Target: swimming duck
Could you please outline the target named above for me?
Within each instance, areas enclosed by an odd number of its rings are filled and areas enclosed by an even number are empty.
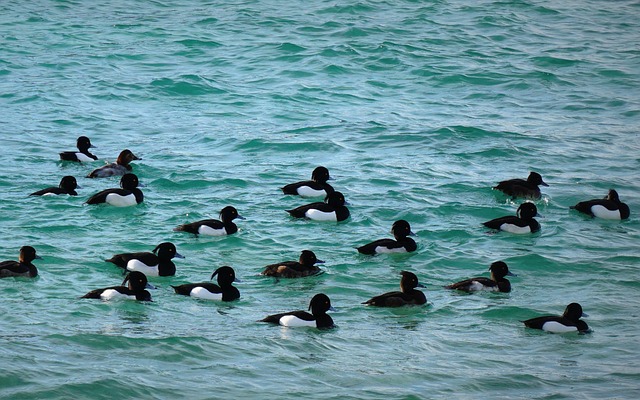
[[[407,236],[415,235],[411,230],[410,224],[405,220],[399,220],[393,223],[391,231],[396,239],[381,239],[359,247],[357,249],[359,253],[371,255],[382,253],[402,253],[415,251],[417,248],[416,242]]]
[[[402,271],[401,273],[402,277],[400,283],[401,291],[393,291],[376,296],[362,303],[370,306],[387,307],[398,307],[408,305],[421,305],[426,303],[427,301],[426,297],[423,292],[416,289],[416,287],[424,288],[424,285],[420,284],[416,275],[408,271]]]
[[[516,198],[526,198],[535,200],[541,198],[540,185],[545,186],[549,186],[542,179],[541,175],[535,172],[531,172],[526,180],[522,179],[513,179],[501,181],[493,189],[501,191],[507,195]]]
[[[542,316],[522,321],[526,327],[542,330],[553,333],[558,333],[577,332],[584,333],[589,332],[589,327],[584,321],[580,320],[581,317],[585,317],[589,316],[584,313],[580,304],[576,303],[571,303],[566,308],[562,316]]]
[[[148,276],[171,276],[175,275],[176,269],[175,265],[172,260],[174,258],[183,258],[185,257],[178,253],[175,245],[169,242],[163,242],[154,248],[152,252],[147,252],[125,253],[117,254],[104,261],[110,262],[125,270],[132,271],[139,271],[144,273]]]
[[[627,204],[621,202],[617,193],[614,189],[610,189],[607,195],[602,199],[596,199],[580,202],[574,206],[571,206],[570,208],[589,215],[599,218],[617,220],[628,219],[630,215],[630,210]]]
[[[286,210],[292,217],[299,218],[306,218],[318,221],[332,221],[337,222],[346,220],[350,214],[348,208],[345,206],[346,202],[342,193],[335,191],[327,195],[324,202],[316,202],[295,208],[291,210]]]
[[[497,261],[492,263],[489,269],[491,276],[490,278],[482,277],[476,277],[465,280],[445,286],[448,289],[459,290],[469,292],[485,290],[488,291],[495,291],[507,293],[511,291],[511,285],[509,280],[504,277],[507,276],[517,276],[510,272],[506,263],[502,261]]]
[[[335,327],[332,319],[327,313],[328,310],[335,311],[331,305],[330,298],[326,295],[321,293],[314,296],[311,300],[309,307],[310,313],[303,310],[292,311],[283,313],[270,315],[259,321],[277,324],[288,327],[314,327],[324,329]]]
[[[29,195],[32,196],[57,195],[65,194],[73,196],[78,195],[75,189],[79,187],[77,183],[76,178],[72,176],[64,176],[61,180],[58,187],[51,187],[34,192]]]
[[[64,161],[85,162],[93,161],[98,159],[98,157],[88,151],[91,148],[96,148],[91,143],[89,138],[85,136],[80,136],[77,140],[77,144],[78,152],[72,151],[68,151],[59,153],[60,159]]]
[[[31,262],[36,259],[41,259],[41,257],[36,254],[35,248],[28,246],[24,246],[20,248],[19,261],[9,260],[0,262],[0,278],[15,277],[27,277],[32,278],[38,276],[38,271],[35,265]]]
[[[239,290],[233,286],[233,282],[239,282],[236,278],[234,269],[228,266],[224,266],[215,270],[212,274],[210,279],[213,279],[217,274],[217,285],[210,282],[194,283],[185,284],[176,286],[172,286],[177,294],[208,300],[231,301],[238,299],[241,296]]]
[[[311,180],[297,182],[286,185],[281,188],[284,194],[294,195],[298,195],[302,197],[326,197],[329,193],[334,192],[333,187],[326,182],[331,179],[328,169],[322,166],[318,166],[312,171]]]
[[[320,274],[321,271],[319,267],[313,264],[325,262],[321,260],[318,260],[314,252],[309,250],[303,250],[300,255],[299,261],[286,261],[266,266],[261,274],[267,276],[283,278],[297,278]]]
[[[90,197],[86,202],[88,204],[97,204],[106,203],[114,206],[121,207],[133,206],[142,203],[144,199],[143,192],[138,188],[139,184],[138,177],[134,174],[128,173],[123,175],[120,181],[121,188],[106,189]]]
[[[214,236],[228,235],[236,233],[238,230],[237,225],[232,221],[235,219],[246,219],[237,213],[239,212],[233,206],[228,206],[221,209],[219,216],[220,220],[212,219],[208,219],[180,225],[172,230],[177,231],[182,231],[192,233],[196,235],[200,234]]]
[[[506,216],[494,219],[483,223],[483,225],[489,228],[508,232],[518,234],[534,233],[540,230],[540,225],[533,217],[538,216],[536,204],[526,202],[520,205],[517,210],[516,216]]]
[[[91,172],[87,177],[90,178],[97,178],[115,176],[119,175],[123,175],[133,170],[129,163],[135,160],[142,160],[135,155],[129,150],[125,148],[119,155],[116,162],[104,166],[96,169]]]
[[[125,278],[121,286],[116,286],[92,290],[80,298],[100,299],[104,300],[121,299],[144,301],[152,301],[150,293],[145,289],[148,285],[148,280],[144,273],[137,271],[131,271]],[[124,285],[128,283],[125,287]]]

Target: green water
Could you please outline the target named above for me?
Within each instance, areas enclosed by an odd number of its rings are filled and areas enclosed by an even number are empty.
[[[443,398],[637,398],[640,394],[637,312],[640,303],[639,264],[639,97],[638,2],[551,2],[536,1],[474,2],[421,1],[301,2],[269,1],[178,2],[116,1],[105,5],[87,1],[6,2],[0,5],[0,141],[3,151],[0,184],[0,260],[17,259],[19,247],[32,244],[41,256],[38,278],[0,280],[0,399],[126,398],[199,399],[232,398],[392,399]],[[152,278],[154,303],[79,300],[88,290],[120,284],[121,271],[102,260],[120,252],[149,251],[162,241],[172,241],[186,258],[178,261],[176,277]],[[350,203],[351,219],[339,224],[292,220],[284,211],[308,201],[280,194],[279,186],[308,178],[317,165],[325,165]],[[521,236],[487,232],[481,222],[515,212],[518,204],[490,190],[499,180],[525,176],[533,169],[549,184],[538,204],[541,233]],[[119,185],[116,178],[90,180],[83,176],[127,147],[143,158],[133,166],[144,186],[145,203],[124,209],[82,204],[94,192]],[[290,329],[255,322],[268,314],[307,307],[311,296],[322,291],[332,299],[336,330]],[[242,299],[226,305],[176,296],[169,285],[206,280],[222,264],[235,267]],[[427,287],[428,306],[402,309],[371,309],[360,304],[371,296],[397,289],[401,270],[412,270]],[[505,260],[515,274],[512,293],[463,295],[443,290],[442,285],[486,273],[491,261]],[[525,329],[519,321],[543,314],[560,314],[569,302],[581,302],[593,333],[554,335]],[[357,254],[355,247],[389,235],[390,224],[401,218],[410,222],[419,246],[415,254],[368,256]],[[234,205],[245,218],[234,236],[209,238],[171,231],[177,224],[214,217],[226,205]],[[311,249],[325,262],[322,276],[278,281],[258,275],[264,265],[297,258],[301,249]],[[631,219],[621,222],[592,220],[567,209],[578,201],[604,196],[613,187],[631,208]],[[89,135],[102,161],[81,165],[58,162],[58,152],[73,149],[77,136]],[[76,175],[81,186],[78,197],[32,198],[28,193],[57,184],[63,175]]]

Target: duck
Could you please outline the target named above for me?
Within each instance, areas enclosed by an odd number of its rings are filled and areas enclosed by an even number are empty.
[[[580,202],[570,208],[594,217],[613,220],[621,220],[628,219],[630,215],[630,210],[627,204],[621,202],[618,194],[616,190],[610,189],[607,195],[602,199],[596,199]]]
[[[363,304],[371,306],[384,307],[399,307],[407,305],[422,305],[428,302],[424,293],[416,289],[417,287],[424,288],[425,286],[419,283],[418,278],[414,273],[407,271],[401,271],[400,291],[394,291],[385,293],[374,297],[362,303]]]
[[[217,236],[230,235],[236,233],[238,229],[237,225],[232,221],[235,219],[245,219],[243,216],[239,215],[237,209],[232,206],[225,206],[220,212],[219,216],[220,220],[212,219],[208,219],[180,225],[172,230],[177,231],[182,231],[191,233],[196,235],[203,234],[201,235]]]
[[[414,252],[417,248],[416,242],[408,236],[416,236],[411,230],[410,224],[405,220],[398,220],[392,224],[391,232],[396,240],[387,238],[385,239],[380,239],[357,248],[357,252],[364,254],[371,255],[383,253],[401,253]]]
[[[148,286],[148,280],[144,273],[137,271],[131,271],[125,278],[121,286],[116,286],[92,290],[80,298],[83,298],[109,300],[120,299],[144,301],[152,301],[151,294],[146,289]]]
[[[237,300],[240,296],[239,290],[233,286],[233,282],[240,282],[236,277],[234,269],[229,266],[223,266],[216,269],[212,274],[210,279],[213,279],[217,274],[217,285],[210,282],[192,283],[184,284],[172,287],[177,294],[188,296],[201,299],[223,301],[230,301]]]
[[[86,202],[86,204],[100,204],[104,203],[118,207],[124,207],[133,206],[142,203],[144,199],[143,192],[138,188],[139,184],[138,177],[132,173],[128,173],[123,175],[120,181],[121,188],[106,189],[90,197]]]
[[[128,149],[124,149],[126,150],[121,151],[115,163],[112,163],[96,169],[86,176],[89,178],[98,178],[122,175],[126,174],[132,170],[130,163],[135,160],[142,160],[134,154]]]
[[[284,261],[279,263],[267,265],[262,272],[261,275],[282,278],[297,278],[310,276],[320,274],[322,270],[314,264],[318,264],[324,263],[324,261],[318,259],[313,251],[309,250],[303,250],[300,255],[299,261]]]
[[[588,317],[588,315],[583,312],[582,306],[578,303],[570,303],[565,309],[562,316],[542,316],[522,321],[527,328],[539,329],[553,333],[562,333],[575,332],[586,333],[590,331],[588,325],[583,321],[579,319],[582,317]]]
[[[344,196],[341,192],[335,191],[327,195],[324,202],[316,202],[298,207],[291,210],[286,210],[293,218],[305,218],[317,221],[329,221],[338,222],[346,220],[350,215],[349,209],[345,206],[346,202]]]
[[[12,260],[4,261],[0,262],[0,278],[15,277],[24,277],[33,278],[38,275],[38,271],[36,267],[32,262],[36,259],[42,259],[42,257],[38,256],[34,247],[30,246],[22,246],[20,249],[18,261]]]
[[[458,290],[468,292],[483,291],[481,290],[507,293],[511,291],[511,285],[509,280],[504,277],[507,276],[518,276],[509,271],[507,264],[503,261],[497,261],[492,263],[489,269],[491,276],[490,278],[482,277],[475,277],[445,286],[446,289]]]
[[[96,148],[91,143],[89,138],[85,136],[79,136],[76,144],[79,151],[67,151],[59,153],[60,160],[64,161],[83,162],[88,162],[98,160],[98,157],[93,154],[88,150],[91,148]]]
[[[61,180],[58,187],[52,187],[46,188],[32,193],[28,196],[39,196],[60,195],[64,194],[76,197],[77,193],[75,189],[79,188],[76,178],[72,176],[64,176]]]
[[[326,182],[332,179],[327,168],[323,166],[318,166],[312,171],[311,180],[302,181],[286,185],[281,188],[284,194],[291,195],[298,195],[302,197],[325,197],[330,193],[335,191],[333,187]]]
[[[526,202],[521,204],[518,208],[515,216],[506,216],[494,219],[483,223],[484,226],[489,228],[508,232],[516,234],[521,234],[534,233],[540,230],[540,224],[533,217],[538,216],[537,207],[532,203]]]
[[[139,271],[148,276],[174,276],[176,271],[176,267],[172,260],[174,258],[179,258],[184,259],[185,257],[178,253],[174,244],[170,242],[163,242],[156,246],[152,252],[147,252],[125,253],[117,254],[104,261],[112,263],[121,268],[127,271]]]
[[[531,172],[526,180],[522,179],[510,179],[499,182],[493,189],[501,191],[505,194],[514,198],[523,198],[536,200],[541,198],[541,192],[539,186],[543,186],[548,187],[548,184],[544,182],[540,174],[536,172]]]
[[[308,310],[312,313],[303,310],[299,310],[270,315],[259,321],[276,324],[287,327],[313,327],[321,329],[329,329],[335,326],[332,318],[327,313],[327,311],[335,311],[328,296],[322,293],[316,295],[311,299]]]

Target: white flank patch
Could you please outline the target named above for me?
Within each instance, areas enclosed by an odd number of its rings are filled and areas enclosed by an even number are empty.
[[[288,327],[316,327],[316,321],[306,321],[292,315],[287,315],[282,317],[279,321],[280,325]]]
[[[76,156],[79,161],[86,162],[95,161],[95,160],[87,156],[84,153],[78,152],[74,154],[76,155]]]
[[[298,194],[302,197],[325,197],[327,194],[325,190],[324,189],[320,190],[316,190],[311,188],[307,186],[302,186],[297,189]]]
[[[136,259],[131,259],[127,264],[126,268],[130,271],[138,271],[143,273],[148,276],[159,276],[158,266],[148,266],[142,262]]]
[[[51,192],[47,192],[49,193],[46,193],[42,196],[56,196],[56,194]]]
[[[131,299],[135,300],[135,296],[131,296],[125,295],[113,289],[106,289],[108,290],[104,290],[100,296],[102,300],[125,299]]]
[[[505,223],[500,226],[500,229],[507,232],[517,234],[524,234],[531,233],[531,229],[528,225],[524,227],[520,227],[516,225],[510,224]]]
[[[478,291],[485,290],[485,286],[479,282],[477,281],[472,281],[472,283],[469,287],[468,290],[471,291]]]
[[[396,248],[390,249],[386,247],[382,246],[378,246],[375,248],[375,252],[378,253],[382,254],[383,253],[405,253],[406,251],[407,250],[403,247]]]
[[[222,300],[222,293],[213,293],[209,291],[202,287],[196,287],[191,290],[190,295],[191,297],[209,300],[213,300],[220,301]]]
[[[307,211],[306,210],[305,216],[310,219],[318,221],[328,221],[337,222],[337,217],[335,212],[328,212],[330,213],[320,211],[315,209],[311,209]]]
[[[609,210],[605,207],[600,205],[595,205],[591,207],[591,211],[594,215],[595,216],[599,218],[613,220],[620,220],[621,218],[619,210]]]
[[[106,203],[118,207],[124,207],[136,205],[137,203],[135,195],[131,194],[126,196],[122,196],[114,193],[111,193],[106,196]]]
[[[543,330],[548,332],[557,333],[562,333],[575,332],[577,331],[577,327],[573,326],[566,326],[558,322],[554,321],[548,321],[550,322],[545,322],[542,327]]]
[[[210,227],[206,225],[201,225],[198,229],[198,233],[203,235],[216,236],[220,236],[228,234],[225,228],[219,229],[215,229]]]

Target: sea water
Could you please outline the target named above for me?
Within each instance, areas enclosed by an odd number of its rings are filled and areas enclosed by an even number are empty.
[[[640,192],[640,96],[639,3],[634,1],[276,1],[44,1],[0,3],[0,204],[1,260],[17,259],[20,246],[33,245],[40,256],[37,279],[11,278],[0,280],[0,399],[136,398],[187,399],[251,398],[366,399],[495,398],[638,398],[640,391],[638,312],[640,301]],[[79,299],[89,290],[121,284],[122,271],[103,260],[121,252],[150,251],[160,242],[172,241],[185,259],[176,259],[177,275],[151,279],[152,303]],[[325,165],[350,204],[351,219],[337,224],[292,219],[284,210],[318,200],[282,195],[280,186],[308,178],[316,166]],[[537,170],[548,184],[537,204],[542,230],[532,236],[490,232],[481,222],[515,212],[520,203],[491,190],[499,180],[526,176]],[[133,208],[84,205],[96,191],[118,186],[119,178],[89,179],[84,176],[127,148],[143,159],[132,164],[144,187],[145,202]],[[315,293],[327,293],[334,307],[335,330],[291,329],[256,322],[268,314],[306,308]],[[209,280],[212,271],[225,264],[235,268],[241,300],[222,304],[175,295],[170,285]],[[375,295],[399,289],[399,272],[412,270],[426,287],[427,306],[377,310],[360,304]],[[521,319],[561,313],[571,301],[582,304],[593,333],[555,335],[524,328]],[[487,276],[490,263],[503,259],[515,274],[512,293],[459,294],[442,286],[471,276]],[[368,256],[358,254],[355,247],[386,236],[397,219],[409,220],[419,245],[416,253]],[[179,224],[217,216],[229,204],[247,219],[238,221],[239,233],[226,237],[199,237],[172,229]],[[261,277],[264,265],[297,258],[304,248],[326,261],[321,276],[290,280]],[[604,197],[612,187],[632,209],[629,221],[597,221],[568,208],[579,201]],[[81,134],[90,137],[99,162],[60,163],[58,152],[72,150]],[[27,197],[36,190],[57,185],[64,174],[77,177],[79,196]]]

